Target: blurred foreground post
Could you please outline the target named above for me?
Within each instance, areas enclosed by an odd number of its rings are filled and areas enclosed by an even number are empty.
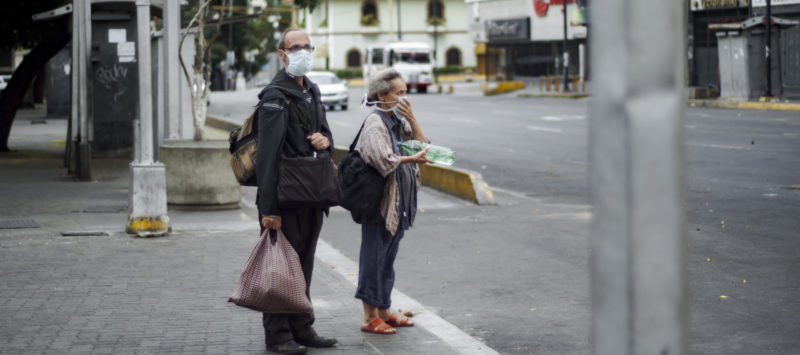
[[[685,1],[642,0],[607,0],[600,6],[593,7],[591,14],[593,49],[591,56],[595,82],[591,107],[589,155],[591,163],[590,181],[594,218],[591,225],[592,345],[594,354],[641,354],[670,355],[686,353],[687,297],[685,262],[686,247],[684,210],[685,184],[683,117],[684,97],[683,67],[685,62],[684,31]]]

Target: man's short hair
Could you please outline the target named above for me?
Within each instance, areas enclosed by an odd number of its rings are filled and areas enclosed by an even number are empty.
[[[279,40],[277,49],[284,49],[285,43],[285,39],[286,35],[290,32],[296,31],[300,31],[302,32],[303,30],[299,28],[289,28],[282,32]]]

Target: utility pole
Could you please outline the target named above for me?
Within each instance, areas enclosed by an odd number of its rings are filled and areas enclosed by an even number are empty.
[[[439,2],[431,2],[432,10],[433,10],[432,19],[434,27],[434,31],[433,35],[434,39],[433,64],[434,83],[437,85],[439,84],[438,79],[438,62],[437,58],[438,46],[438,33],[439,11]]]
[[[568,74],[569,57],[568,48],[567,9],[568,0],[562,0],[563,4],[563,32],[564,36],[563,43],[563,56],[562,60],[564,69],[563,70],[564,77],[563,80],[563,92],[569,92],[568,81],[569,81]]]
[[[687,331],[688,315],[686,269],[685,154],[684,82],[685,1],[643,0],[604,0],[601,6],[592,7],[593,44],[603,49],[592,51],[593,76],[600,90],[594,91],[589,120],[590,194],[594,214],[590,228],[592,316],[591,325],[592,353],[598,355],[670,354],[677,355],[687,354]]]
[[[89,73],[91,69],[90,53],[91,43],[91,6],[89,2],[75,1],[73,5],[72,72],[72,118],[76,134],[75,141],[70,143],[75,144],[75,176],[82,181],[91,181],[91,146],[89,140],[90,125],[92,121],[91,114],[92,114],[90,97],[92,96],[91,83]]]
[[[139,75],[139,116],[140,132],[138,136],[139,158],[130,163],[129,218],[126,230],[131,234],[136,234],[141,237],[163,235],[169,233],[169,219],[167,215],[166,182],[165,166],[159,162],[154,162],[154,149],[152,109],[151,35],[150,30],[150,0],[136,0],[137,38],[137,60]]]
[[[401,0],[397,0],[397,6],[398,26],[398,41],[402,41],[402,35],[401,22],[402,24],[401,17]]]
[[[165,125],[166,131],[164,135],[165,139],[181,139],[181,108],[182,104],[181,95],[181,73],[178,50],[181,34],[180,14],[181,6],[179,1],[164,1],[164,39],[162,48],[164,52],[164,93],[162,96],[167,104],[165,106],[166,120]]]
[[[228,38],[227,65],[228,69],[226,75],[226,79],[225,90],[233,90],[235,78],[232,78],[231,75],[233,71],[233,63],[235,59],[235,55],[233,51],[233,23],[228,24]],[[229,17],[233,17],[233,0],[231,0],[229,7]]]
[[[772,91],[771,68],[771,35],[772,27],[771,4],[771,0],[766,0],[766,13],[765,17],[766,35],[765,53],[766,69],[766,97],[772,97]]]

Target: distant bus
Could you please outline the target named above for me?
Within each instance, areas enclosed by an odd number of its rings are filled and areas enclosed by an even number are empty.
[[[400,73],[410,90],[413,89],[420,93],[426,93],[428,88],[432,83],[432,65],[431,61],[432,51],[430,46],[425,43],[396,42],[381,46],[372,46],[367,48],[365,57],[366,61],[363,72],[365,82],[368,84],[369,78],[379,70],[389,67],[393,68]]]

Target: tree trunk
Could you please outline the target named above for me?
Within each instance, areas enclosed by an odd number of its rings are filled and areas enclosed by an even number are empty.
[[[13,121],[26,93],[36,75],[52,57],[56,55],[70,40],[71,34],[66,26],[67,21],[62,19],[24,58],[20,65],[14,72],[0,98],[0,152],[9,151],[8,142]]]

